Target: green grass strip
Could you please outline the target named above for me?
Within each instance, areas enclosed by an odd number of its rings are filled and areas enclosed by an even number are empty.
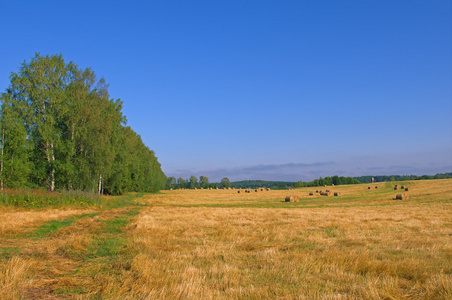
[[[5,248],[0,248],[0,259],[10,259],[14,256],[18,255],[20,252],[19,248],[17,247],[3,247]]]
[[[46,237],[50,235],[60,228],[66,227],[71,225],[76,221],[83,218],[88,217],[92,218],[93,217],[99,214],[100,213],[92,213],[90,214],[83,214],[79,216],[62,220],[57,220],[49,221],[40,226],[35,230],[29,233],[28,233],[26,237],[31,238],[41,239]]]
[[[139,207],[125,212],[118,216],[116,216],[110,220],[102,221],[105,225],[102,231],[97,235],[95,239],[88,248],[88,253],[87,257],[90,259],[97,259],[101,258],[110,261],[117,258],[121,254],[121,250],[125,248],[127,239],[123,234],[127,225],[133,218],[133,217],[139,213]]]

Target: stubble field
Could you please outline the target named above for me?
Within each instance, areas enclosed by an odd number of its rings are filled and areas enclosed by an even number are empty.
[[[20,210],[0,207],[0,286],[2,299],[284,299],[452,299],[452,180],[429,180],[320,188],[302,188],[291,191],[262,191],[246,193],[235,190],[186,190],[164,191],[155,195],[145,195],[137,199],[137,204],[115,209],[53,210]],[[409,200],[396,201],[393,184],[409,186]],[[339,192],[341,196],[308,196],[317,189],[328,189],[332,192]],[[298,195],[301,202],[285,203],[284,198],[289,195]]]

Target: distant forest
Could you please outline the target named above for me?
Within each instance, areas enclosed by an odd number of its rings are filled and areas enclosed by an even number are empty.
[[[5,93],[1,93],[0,128],[0,188],[42,188],[50,191],[61,190],[78,190],[118,195],[129,191],[142,192],[155,192],[165,187],[167,178],[163,172],[154,152],[143,143],[140,136],[126,125],[126,118],[122,112],[122,101],[109,98],[108,85],[103,78],[98,79],[91,69],[81,69],[73,62],[66,63],[61,55],[43,56],[37,54],[28,63],[24,62],[17,73],[11,73],[10,84]]]
[[[452,173],[444,173],[432,176],[426,175],[421,176],[411,175],[370,176],[352,177],[335,176],[316,179],[309,182],[304,182],[300,181],[296,182],[280,181],[247,180],[230,182],[228,178],[223,178],[220,183],[209,183],[208,177],[202,176],[198,179],[196,176],[192,176],[188,179],[169,177],[166,186],[167,189],[174,188],[194,189],[195,188],[240,188],[244,189],[249,188],[258,188],[263,187],[275,189],[285,189],[303,187],[327,186],[336,185],[342,185],[366,183],[371,183],[371,179],[374,178],[374,182],[393,181],[418,180],[433,179],[441,179],[452,178]]]
[[[416,180],[437,179],[443,179],[452,178],[452,172],[448,173],[443,173],[441,174],[439,173],[433,176],[429,175],[415,176],[417,175],[392,175],[386,176],[388,175],[368,176],[355,177],[353,178],[363,183],[371,183],[371,178],[374,178],[375,182],[396,181]]]

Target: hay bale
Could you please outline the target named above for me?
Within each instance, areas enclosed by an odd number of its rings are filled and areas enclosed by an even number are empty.
[[[409,188],[407,187],[406,186],[405,191],[409,191]]]
[[[299,197],[297,195],[293,195],[291,196],[286,196],[285,198],[285,202],[299,202]]]
[[[268,188],[265,190],[269,191],[272,189]]]
[[[239,190],[236,192],[241,193],[241,191]]]
[[[314,191],[317,193],[319,193],[319,190]]]
[[[334,196],[339,196],[339,192],[334,192]]]
[[[368,189],[370,190],[371,188],[369,185]]]
[[[330,193],[330,190],[327,190],[324,192],[329,193]]]
[[[170,188],[170,192],[171,191],[174,189]]]
[[[405,193],[401,194],[397,194],[395,200],[405,200],[409,199],[409,195]]]
[[[329,196],[329,192],[325,192],[324,194],[323,192],[323,196]]]
[[[310,192],[309,195],[312,196],[315,194],[312,192]]]
[[[398,185],[395,185],[394,188],[394,190],[397,190],[398,189]]]
[[[404,187],[403,185],[399,188],[404,189],[405,189],[405,185]]]
[[[376,186],[375,185],[375,189],[378,189],[380,187]]]

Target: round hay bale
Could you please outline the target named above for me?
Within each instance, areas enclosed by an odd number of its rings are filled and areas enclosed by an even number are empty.
[[[339,196],[339,192],[334,192],[334,196]]]
[[[409,188],[407,187],[406,186],[405,191],[409,191]]]
[[[376,186],[375,185],[375,189],[378,189],[380,187]]]
[[[397,194],[395,199],[398,200],[405,200],[409,199],[409,196],[407,194],[403,193],[404,194]]]
[[[331,190],[326,190],[326,193],[329,193],[330,191]]]
[[[370,190],[371,188],[369,185],[368,189]]]
[[[399,188],[396,186],[395,185],[394,190],[397,190]]]
[[[405,185],[404,187],[403,185],[399,188],[404,189],[405,189]]]
[[[239,190],[236,192],[241,193],[241,191]]]
[[[323,196],[329,196],[329,192],[325,192],[324,194],[323,192]]]
[[[314,191],[317,193],[319,193],[319,190]]]
[[[269,188],[267,188],[267,191],[271,191],[271,189]]]
[[[312,192],[310,192],[309,195],[312,196],[315,194]]]
[[[258,189],[255,189],[255,192],[258,192]]]
[[[299,197],[297,195],[293,195],[291,196],[286,196],[285,198],[285,202],[299,202]]]

